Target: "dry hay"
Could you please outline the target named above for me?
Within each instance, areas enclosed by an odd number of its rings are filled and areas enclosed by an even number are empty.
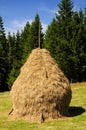
[[[12,86],[11,95],[13,102],[13,110],[11,114],[12,115],[15,117],[23,118],[29,121],[31,121],[35,122],[53,119],[57,119],[57,118],[65,115],[68,114],[68,108],[71,98],[71,90],[70,85],[68,80],[64,75],[53,58],[51,57],[49,52],[45,49],[40,49],[38,48],[33,50],[26,62],[21,69],[20,75],[18,77]]]

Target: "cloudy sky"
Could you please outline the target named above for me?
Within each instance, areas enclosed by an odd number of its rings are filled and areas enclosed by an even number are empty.
[[[12,32],[16,32],[18,30],[24,29],[23,28],[27,21],[31,22],[30,23],[34,20],[36,13],[38,13],[40,17],[43,29],[43,31],[45,31],[47,27],[47,25],[51,22],[53,17],[55,17],[55,14],[58,10],[58,6],[56,5],[62,1],[60,0],[0,0],[0,15],[2,18],[4,23],[4,27],[6,32],[6,34],[9,30],[12,34]],[[82,9],[86,7],[86,0],[72,0],[74,4],[74,10],[80,10],[80,8]]]

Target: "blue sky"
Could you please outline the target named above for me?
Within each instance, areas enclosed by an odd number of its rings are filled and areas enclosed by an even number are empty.
[[[6,34],[9,30],[12,34],[12,32],[16,32],[18,30],[22,30],[25,25],[28,20],[31,23],[34,19],[37,12],[39,14],[43,29],[43,31],[45,31],[47,27],[47,25],[51,23],[53,17],[55,17],[55,14],[58,9],[57,4],[61,2],[61,0],[0,0],[0,17],[1,15],[4,23],[4,27],[6,32]],[[80,10],[81,7],[82,9],[86,7],[86,0],[72,0],[74,4],[74,10]]]

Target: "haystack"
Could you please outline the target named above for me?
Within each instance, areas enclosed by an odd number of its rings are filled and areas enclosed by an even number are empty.
[[[13,110],[11,114],[12,115],[15,117],[22,118],[29,121],[36,122],[41,122],[45,120],[57,119],[62,116],[64,116],[68,114],[68,107],[71,100],[71,90],[70,85],[68,80],[64,75],[53,58],[51,57],[49,52],[45,49],[40,49],[38,48],[33,50],[26,62],[21,69],[21,71],[18,77],[14,83],[12,87],[11,94],[12,99],[13,103]]]

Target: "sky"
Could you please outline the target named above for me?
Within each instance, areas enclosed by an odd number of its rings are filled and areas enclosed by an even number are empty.
[[[20,30],[21,31],[24,27],[27,21],[31,22],[34,21],[35,17],[37,13],[39,14],[43,30],[44,33],[47,28],[47,27],[51,22],[54,17],[55,17],[55,13],[58,12],[58,7],[57,5],[62,1],[60,0],[0,0],[0,16],[2,17],[6,34],[9,32],[14,33],[12,32],[16,33],[17,30]],[[72,0],[73,2],[74,8],[72,9],[79,11],[81,9],[85,8],[86,6],[86,0]]]

